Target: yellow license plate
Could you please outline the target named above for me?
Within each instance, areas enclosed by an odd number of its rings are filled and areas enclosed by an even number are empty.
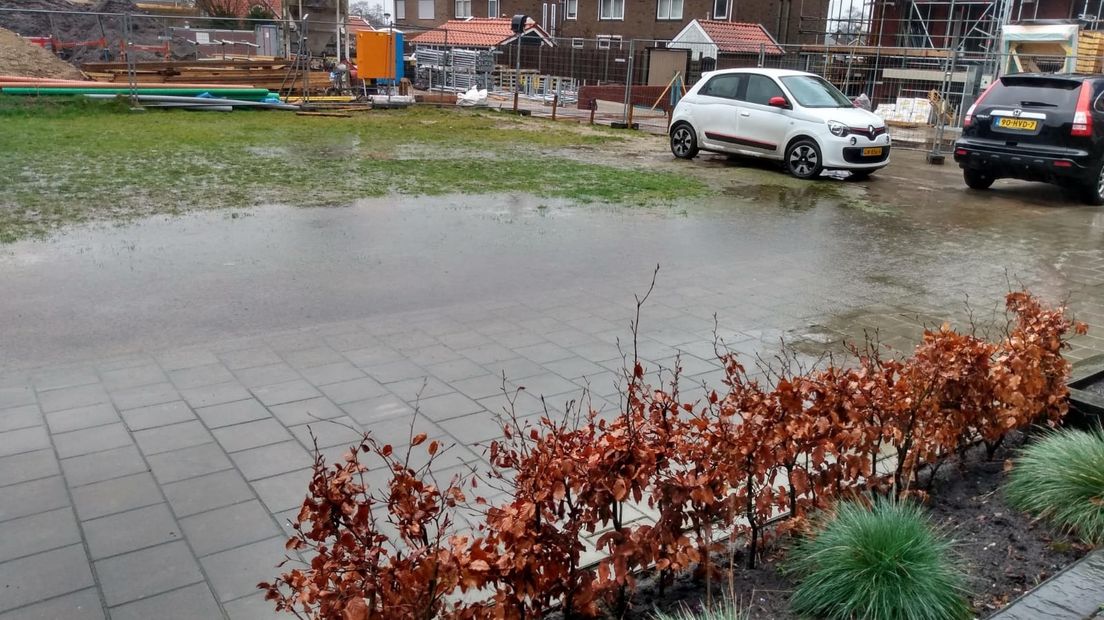
[[[999,118],[996,125],[1000,128],[1027,131],[1033,131],[1037,129],[1038,121],[1032,119],[1010,118]]]
[[[883,147],[870,147],[862,149],[862,156],[866,157],[873,156],[878,156],[882,155],[883,151]]]

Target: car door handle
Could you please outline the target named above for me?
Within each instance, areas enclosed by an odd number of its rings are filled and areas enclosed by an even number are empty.
[[[744,117],[748,117],[750,116],[750,112],[745,111],[741,111],[740,114],[740,116]]]

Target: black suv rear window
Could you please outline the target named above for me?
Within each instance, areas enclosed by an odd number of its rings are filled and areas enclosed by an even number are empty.
[[[992,106],[1009,106],[1019,108],[1055,108],[1063,110],[1071,110],[1075,107],[1079,94],[1080,81],[1046,78],[1006,76],[1001,78],[999,83],[984,100],[984,104]]]

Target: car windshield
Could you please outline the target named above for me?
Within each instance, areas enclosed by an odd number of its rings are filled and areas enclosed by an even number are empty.
[[[807,75],[781,77],[781,80],[799,104],[804,107],[815,108],[836,108],[853,107],[853,103],[844,94],[831,84],[820,77]]]

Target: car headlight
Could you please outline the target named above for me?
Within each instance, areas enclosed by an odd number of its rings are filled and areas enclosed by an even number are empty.
[[[827,125],[830,132],[834,135],[840,137],[845,137],[848,133],[848,126],[840,122],[836,121],[827,121]]]

